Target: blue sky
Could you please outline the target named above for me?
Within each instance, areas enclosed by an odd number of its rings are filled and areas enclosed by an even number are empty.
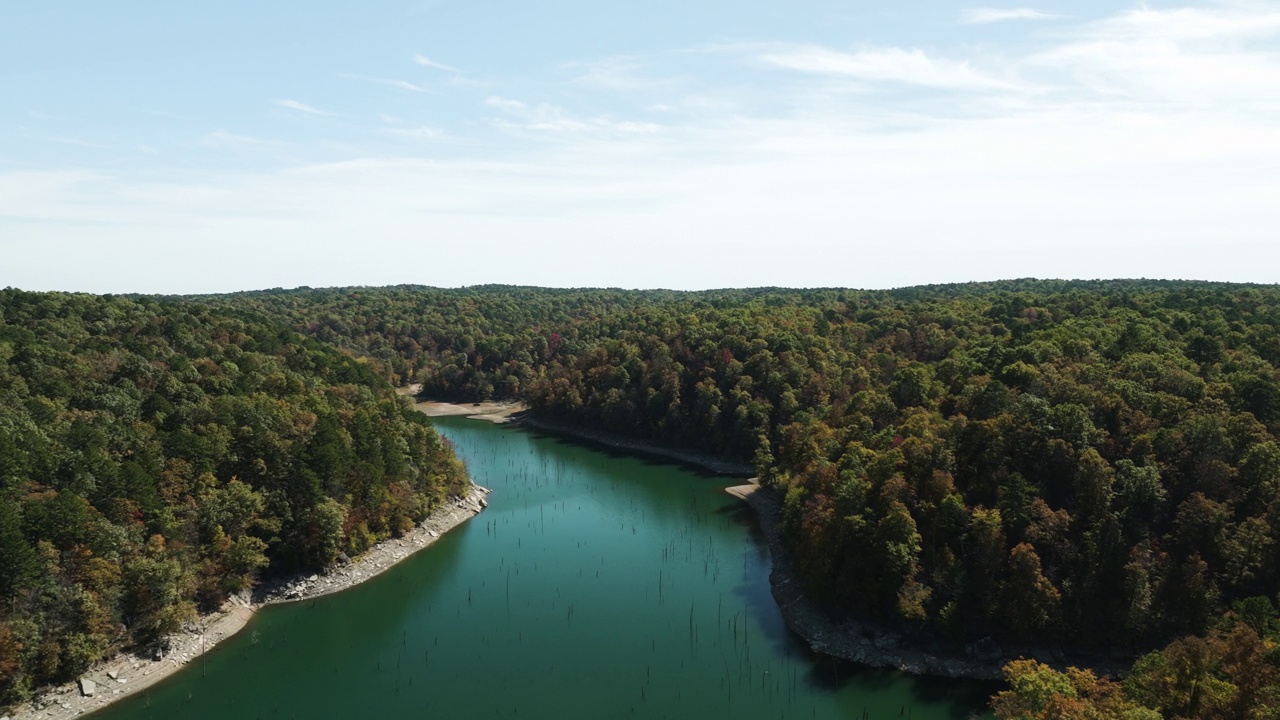
[[[103,292],[208,292],[281,286],[416,283],[449,286],[495,282],[544,285],[698,288],[765,285],[878,287],[1015,277],[1164,277],[1276,282],[1280,259],[1280,2],[955,4],[932,2],[513,2],[509,0],[339,3],[68,3],[0,3],[0,286]]]

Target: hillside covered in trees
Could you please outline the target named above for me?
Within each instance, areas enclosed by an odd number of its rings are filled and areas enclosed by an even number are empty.
[[[1274,599],[1280,587],[1280,288],[1152,281],[1080,282],[1015,281],[877,292],[757,289],[689,293],[487,287],[453,290],[418,288],[271,291],[192,300],[218,307],[245,307],[288,319],[298,331],[370,358],[393,383],[422,379],[427,395],[465,399],[520,398],[541,415],[754,462],[764,482],[784,493],[787,539],[810,593],[835,609],[919,635],[944,639],[1058,643],[1076,648],[1142,650],[1185,634],[1205,633],[1233,602],[1256,596]]]
[[[1280,287],[1154,281],[1058,282],[1030,280],[883,291],[754,289],[699,292],[408,287],[273,291],[202,297],[126,298],[0,293],[0,492],[0,685],[11,699],[35,682],[72,675],[110,644],[153,639],[200,605],[213,606],[259,572],[320,565],[402,529],[466,483],[462,470],[432,429],[394,397],[388,385],[420,380],[429,396],[462,400],[521,399],[541,416],[754,463],[764,483],[782,496],[785,538],[807,591],[836,614],[873,621],[914,637],[961,643],[986,638],[1099,652],[1151,650],[1124,685],[1026,663],[1010,667],[1011,691],[996,703],[1002,717],[1248,717],[1276,708],[1278,654],[1274,604],[1280,585]]]
[[[470,487],[463,467],[432,427],[367,364],[260,315],[164,301],[0,290],[0,706],[20,700],[42,683],[74,677],[110,648],[150,642],[247,586],[260,574],[317,568],[407,528],[450,497]]]

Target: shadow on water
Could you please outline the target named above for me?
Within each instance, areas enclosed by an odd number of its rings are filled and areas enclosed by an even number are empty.
[[[852,688],[861,692],[883,692],[908,682],[912,697],[917,701],[932,704],[953,704],[950,716],[959,720],[990,715],[976,709],[986,707],[991,696],[1003,688],[1001,683],[994,681],[909,676],[898,670],[866,666],[812,650],[806,641],[787,627],[772,593],[769,577],[772,567],[767,537],[760,527],[754,510],[745,501],[724,506],[715,512],[743,526],[756,553],[757,562],[746,565],[741,583],[734,588],[734,595],[743,600],[752,612],[762,619],[766,637],[772,645],[774,652],[789,657],[805,657],[811,665],[806,677],[813,685],[833,693]]]
[[[802,638],[787,628],[772,593],[769,578],[772,565],[767,538],[760,527],[754,510],[745,502],[732,502],[713,510],[714,515],[741,527],[751,539],[744,551],[752,555],[752,562],[744,563],[741,581],[733,585],[732,594],[761,624],[765,637],[774,653],[787,657],[806,658],[810,665],[805,678],[814,686],[832,694],[851,689],[861,693],[884,693],[907,686],[910,697],[920,703],[951,705],[948,716],[957,720],[990,716],[986,709],[990,697],[1002,688],[1000,682],[912,676],[897,670],[870,667],[814,651]],[[564,447],[583,449],[619,462],[638,462],[649,468],[667,470],[674,468],[701,479],[715,480],[723,488],[737,483],[742,479],[710,471],[698,464],[639,449],[624,449],[593,439],[551,429],[509,426]],[[910,707],[903,705],[904,717],[911,717]]]
[[[439,421],[478,483],[494,489],[487,511],[388,572],[345,593],[267,610],[208,660],[208,674],[184,672],[149,693],[111,708],[99,720],[183,717],[194,720],[234,717],[474,717],[540,719],[580,717],[660,717],[748,720],[807,718],[962,720],[986,698],[953,681],[930,681],[859,667],[813,653],[787,629],[769,588],[769,550],[748,506],[722,491],[736,480],[578,440],[450,417]]]
[[[736,478],[745,478],[749,475],[735,475],[715,472],[696,462],[667,455],[660,451],[647,449],[641,446],[621,448],[607,442],[576,434],[570,431],[514,423],[501,426],[514,430],[525,432],[539,438],[563,445],[588,449],[616,460],[637,460],[649,467],[676,468],[687,473],[703,479]],[[683,452],[680,448],[671,452]]]

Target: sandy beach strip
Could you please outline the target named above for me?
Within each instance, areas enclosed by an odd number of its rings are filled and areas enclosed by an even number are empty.
[[[491,402],[468,404],[458,404],[442,402],[427,401],[415,403],[415,408],[431,417],[462,416],[471,419],[484,420],[499,424],[510,422],[513,415],[525,412],[528,408],[521,403],[495,403]]]
[[[436,401],[416,401],[417,396],[421,393],[421,384],[412,384],[398,389],[396,393],[414,400],[414,408],[430,417],[462,416],[467,418],[484,420],[499,424],[510,422],[513,415],[526,412],[529,408],[521,402],[494,402],[456,403]]]
[[[68,720],[99,709],[144,690],[172,675],[245,627],[259,608],[269,605],[302,601],[346,590],[389,569],[415,552],[429,546],[445,533],[479,513],[487,504],[488,489],[473,484],[467,497],[454,500],[437,510],[404,536],[379,543],[351,562],[329,568],[325,573],[277,580],[256,588],[252,597],[235,596],[219,610],[190,623],[169,639],[170,647],[161,660],[125,652],[99,663],[75,681],[47,688],[37,693],[33,701],[11,709],[0,720]],[[85,679],[93,685],[93,695],[87,697],[80,686]]]

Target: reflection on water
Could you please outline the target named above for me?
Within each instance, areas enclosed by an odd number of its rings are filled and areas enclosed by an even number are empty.
[[[734,480],[700,475],[674,466],[616,455],[514,428],[455,418],[437,419],[479,483],[494,489],[486,511],[394,569],[350,591],[314,601],[264,609],[248,628],[181,675],[93,717],[97,720],[132,718],[342,718],[389,717],[480,718],[870,718],[963,719],[982,705],[989,688],[960,681],[918,681],[896,672],[871,671],[815,655],[786,630],[768,588],[768,553],[744,504],[721,491]]]

